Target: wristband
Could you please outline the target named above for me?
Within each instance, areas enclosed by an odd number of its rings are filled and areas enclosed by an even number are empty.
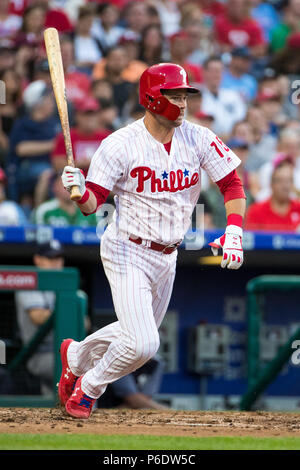
[[[241,228],[243,227],[243,218],[241,215],[232,213],[233,214],[229,214],[227,218],[227,225],[235,225]]]
[[[79,204],[84,204],[88,200],[90,195],[88,190],[86,188],[85,192],[80,200],[76,201]]]

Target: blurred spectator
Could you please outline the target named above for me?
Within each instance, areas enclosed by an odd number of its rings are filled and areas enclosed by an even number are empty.
[[[194,123],[208,128],[212,130],[213,129],[214,121],[214,116],[210,114],[208,114],[202,111],[198,111],[194,116],[195,117],[188,119],[193,122],[195,122]]]
[[[93,66],[102,58],[103,54],[100,42],[95,38],[91,32],[91,29],[95,15],[94,12],[95,11],[92,5],[85,5],[80,8],[73,38],[74,46],[74,58],[76,67],[81,71],[90,75],[92,72]]]
[[[12,173],[14,167],[16,180],[10,189],[15,191],[13,199],[19,199],[22,204],[32,206],[34,203],[34,195],[35,187],[43,172],[51,167],[50,156],[54,146],[54,138],[58,131],[58,123],[57,119],[54,115],[54,101],[52,92],[43,81],[35,81],[28,86],[24,92],[23,97],[26,113],[15,121],[10,137],[10,149],[8,165]]]
[[[101,129],[100,125],[101,119],[100,115],[101,113],[100,107],[97,101],[90,97],[86,97],[83,101],[76,106],[75,127],[71,127],[70,131],[71,139],[76,166],[82,169],[86,175],[92,157],[98,148],[102,140],[108,136],[111,132],[106,129]],[[52,164],[56,171],[62,171],[66,163],[66,153],[63,135],[61,132],[56,138],[54,149],[51,158]]]
[[[258,87],[256,79],[249,73],[251,65],[252,57],[248,48],[246,47],[241,47],[231,50],[231,60],[229,64],[225,69],[223,73],[221,85],[222,88],[226,88],[234,90],[240,94],[244,101],[249,102],[253,101],[256,96]]]
[[[283,2],[283,7],[282,18],[279,24],[271,33],[271,37],[270,48],[272,53],[279,51],[285,47],[287,39],[289,35],[295,32],[299,31],[300,17],[300,0],[287,0]]]
[[[122,37],[119,42],[119,43],[123,48],[125,55],[127,63],[125,67],[122,75],[125,80],[131,83],[138,83],[141,75],[147,67],[147,64],[139,59],[140,51],[140,44],[136,39],[128,37]]]
[[[236,123],[233,127],[232,132],[230,138],[234,138],[236,139],[246,141],[249,146],[253,144],[254,141],[253,130],[250,124],[247,120],[243,120]]]
[[[222,14],[218,15],[215,22],[215,28],[216,40],[220,48],[221,52],[230,52],[233,48],[246,46],[250,49],[251,53],[254,57],[261,57],[265,55],[267,44],[265,40],[263,31],[258,22],[251,17],[250,3],[246,0],[228,0],[226,11]]]
[[[10,5],[9,7],[10,0],[1,0],[0,5],[0,38],[9,38],[13,37],[20,28],[22,24],[22,18],[10,12]]]
[[[164,37],[161,30],[160,26],[151,24],[143,30],[141,39],[140,48],[140,54],[139,59],[148,66],[150,66],[164,61],[163,57],[163,53]]]
[[[272,160],[276,154],[277,138],[270,134],[268,123],[262,110],[258,105],[253,105],[249,107],[246,118],[247,121],[251,127],[253,139],[250,149],[250,154],[246,165],[247,171],[257,171],[261,168],[263,164]]]
[[[28,344],[38,330],[50,317],[54,311],[55,307],[56,296],[55,292],[49,291],[24,291],[20,290],[15,293],[15,299],[18,325],[22,341],[24,345]],[[42,395],[52,395],[54,387],[53,381],[54,377],[54,354],[53,350],[54,344],[53,331],[50,331],[39,345],[36,351],[29,359],[26,365],[29,372],[40,379]],[[41,269],[51,269],[62,270],[64,266],[64,253],[63,248],[57,240],[53,240],[50,242],[41,244],[37,246],[33,259],[34,265]]]
[[[33,222],[38,225],[49,225],[58,227],[77,226],[85,227],[97,225],[97,219],[95,214],[92,214],[87,217],[84,216],[76,204],[73,203],[68,192],[64,189],[61,178],[61,173],[58,173],[50,177],[49,185],[52,191],[54,197],[38,206],[32,213]],[[49,188],[47,184],[46,189]]]
[[[201,19],[191,20],[186,23],[183,28],[187,34],[188,50],[187,61],[198,66],[203,64],[206,59],[213,53],[213,42],[211,38],[207,35],[205,27],[203,23],[203,18]]]
[[[200,7],[205,16],[209,17],[214,19],[215,18],[219,15],[224,13],[226,7],[223,2],[215,0],[198,0],[197,3]]]
[[[33,81],[37,80],[41,80],[45,82],[49,87],[53,85],[51,81],[49,64],[47,59],[43,59],[35,62],[35,64],[33,74]]]
[[[75,24],[77,20],[79,8],[87,3],[87,0],[51,0],[51,7],[59,10],[64,12],[65,13],[72,24]]]
[[[22,102],[22,93],[21,80],[14,68],[8,68],[0,73],[0,79],[5,85],[5,103],[1,104],[0,109],[1,122],[1,126],[2,130],[8,140],[14,121],[18,116],[20,107]]]
[[[277,94],[272,91],[265,90],[258,94],[256,101],[259,107],[263,112],[268,124],[269,128],[269,134],[274,135],[276,138],[285,119],[281,112],[281,97]]]
[[[14,45],[13,41],[5,39],[0,39],[0,74],[8,68],[11,68],[15,66],[16,62],[16,49]]]
[[[245,166],[247,161],[249,157],[249,150],[250,146],[248,142],[242,139],[238,139],[232,138],[225,143],[241,160],[241,164],[237,167],[236,171],[242,182],[246,196],[246,202],[247,206],[254,202],[257,188],[257,184],[255,176],[250,172],[246,170]]]
[[[96,39],[100,42],[102,49],[105,55],[108,50],[112,47],[116,46],[124,33],[124,28],[118,25],[120,14],[119,10],[114,4],[108,3],[103,3],[98,6],[96,18],[94,20],[92,25],[91,32]]]
[[[182,30],[176,33],[169,38],[170,44],[170,62],[172,62],[181,65],[185,70],[188,76],[190,83],[202,83],[203,79],[203,75],[201,66],[189,63],[187,58],[189,51],[188,36],[186,32]]]
[[[202,106],[202,91],[199,86],[199,93],[191,94],[189,96],[187,102],[186,119],[191,121],[193,122],[197,113],[201,112]]]
[[[95,65],[93,73],[93,79],[96,80],[103,78],[108,79],[112,85],[113,89],[114,102],[118,109],[119,116],[121,115],[124,104],[125,105],[134,85],[124,78],[126,68],[128,64],[124,48],[121,46],[117,46],[108,51],[106,58]]]
[[[6,195],[6,185],[7,183],[6,176],[3,170],[0,167],[0,226],[18,226],[27,224],[27,219],[23,210],[17,203],[13,201],[7,200]]]
[[[130,1],[123,10],[123,15],[125,22],[126,26],[123,36],[128,36],[137,40],[141,39],[142,32],[147,25],[149,24],[150,20],[148,13],[148,10],[146,2],[136,1]],[[157,7],[157,4],[154,5]]]
[[[181,13],[177,4],[178,3],[171,0],[157,0],[152,2],[158,12],[160,20],[162,30],[163,34],[167,37],[179,31],[180,27]]]
[[[259,23],[263,30],[266,41],[270,43],[272,31],[279,25],[280,21],[280,14],[276,10],[273,4],[259,0],[250,0],[251,6],[251,16]]]
[[[92,82],[92,86],[91,90],[93,97],[99,101],[101,108],[107,104],[112,103],[113,101],[113,89],[112,85],[108,79],[106,78],[101,78],[103,79],[99,79]]]
[[[220,58],[216,56],[212,56],[203,64],[203,71],[204,85],[202,88],[202,111],[208,114],[212,114],[214,117],[214,132],[226,140],[230,134],[234,124],[244,118],[246,114],[246,106],[243,100],[238,93],[233,90],[222,88],[221,84],[224,66]]]
[[[98,407],[104,408],[123,407],[134,409],[151,409],[162,410],[167,408],[167,407],[155,401],[155,396],[159,391],[163,374],[164,365],[160,358],[157,355],[134,372],[125,376],[109,385],[105,393],[98,401]]]
[[[270,64],[274,69],[277,73],[289,75],[300,75],[300,62],[299,58],[300,40],[300,30],[288,36],[285,45],[278,51],[273,54]]]
[[[88,75],[84,73],[79,71],[76,67],[74,60],[74,47],[72,39],[67,35],[62,35],[60,38],[61,51],[64,70],[65,75],[66,93],[68,101],[74,105],[78,102],[80,102],[90,93],[91,87],[91,79]]]
[[[23,22],[21,27],[19,31],[15,36],[15,40],[18,46],[25,43],[34,47],[40,48],[44,40],[43,34],[46,15],[46,7],[40,4],[39,4],[29,6],[24,12],[23,17]]]
[[[52,8],[50,0],[31,0],[31,4],[35,5],[36,4],[44,6],[46,9],[46,14],[44,28],[54,27],[61,33],[67,33],[73,31],[73,26],[64,10],[60,9]]]
[[[278,150],[279,154],[276,155],[275,159],[270,162],[264,164],[257,173],[257,182],[259,190],[256,196],[256,200],[261,201],[267,199],[270,195],[271,190],[270,185],[274,162],[286,158],[292,162],[294,166],[294,189],[300,194],[300,132],[293,129],[285,129],[280,133],[280,137],[278,143]]]
[[[262,231],[291,232],[295,232],[299,230],[300,222],[300,201],[291,196],[293,188],[293,164],[287,159],[281,159],[275,162],[271,180],[271,194],[270,198],[262,202],[257,202],[251,205],[246,213],[245,226],[246,230]]]

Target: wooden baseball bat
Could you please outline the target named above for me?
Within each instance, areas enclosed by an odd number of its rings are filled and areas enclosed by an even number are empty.
[[[58,32],[56,28],[51,27],[46,29],[44,32],[44,37],[47,55],[50,71],[51,80],[57,106],[62,128],[66,150],[67,164],[70,166],[75,167],[72,147],[68,114],[65,85],[65,80],[60,45]],[[81,195],[78,186],[72,186],[70,196],[73,201],[81,200]]]

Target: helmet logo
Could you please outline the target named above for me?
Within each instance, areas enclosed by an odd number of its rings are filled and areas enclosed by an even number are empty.
[[[184,76],[183,77],[183,84],[186,85],[187,85],[187,74],[185,70],[183,69],[180,70],[180,75]]]

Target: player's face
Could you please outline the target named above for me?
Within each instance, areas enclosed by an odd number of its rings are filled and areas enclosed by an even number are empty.
[[[165,90],[164,92],[164,96],[173,104],[174,104],[180,108],[180,113],[178,117],[175,121],[171,121],[164,118],[165,119],[170,123],[171,127],[177,127],[181,125],[183,121],[187,105],[187,91],[183,89],[184,90]]]

